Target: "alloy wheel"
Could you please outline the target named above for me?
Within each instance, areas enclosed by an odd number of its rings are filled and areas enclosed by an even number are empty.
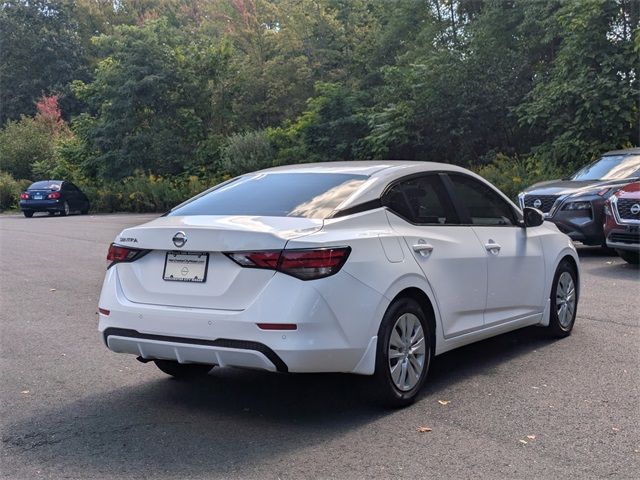
[[[398,318],[391,332],[388,351],[388,363],[392,381],[400,391],[409,391],[417,385],[424,369],[426,352],[425,337],[421,322],[417,316],[411,313],[405,313]]]
[[[565,271],[559,276],[556,291],[556,307],[558,320],[562,328],[567,329],[571,324],[575,310],[576,302],[576,295],[574,282],[570,273]]]

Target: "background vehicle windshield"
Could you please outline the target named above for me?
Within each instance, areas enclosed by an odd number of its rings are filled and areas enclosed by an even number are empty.
[[[290,216],[312,218],[326,218],[361,185],[369,177],[362,175],[327,173],[259,173],[241,177],[200,196],[170,212],[170,216],[208,215]]]
[[[57,181],[39,181],[34,183],[29,186],[28,190],[45,189],[53,189],[57,190],[60,189],[61,182]]]
[[[585,180],[611,180],[638,177],[640,176],[640,156],[636,155],[608,155],[589,165],[578,171],[571,179],[580,181]]]

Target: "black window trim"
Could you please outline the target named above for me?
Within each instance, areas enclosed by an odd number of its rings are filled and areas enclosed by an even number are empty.
[[[477,178],[462,172],[439,172],[442,178],[448,193],[458,212],[461,223],[457,224],[459,226],[484,227],[516,227],[521,228],[523,224],[522,216],[510,203],[503,199],[499,191],[491,185],[485,182],[480,182]],[[497,194],[497,197],[508,207],[512,214],[512,218],[513,224],[509,225],[491,224],[480,224],[472,223],[471,218],[464,204],[463,204],[455,191],[455,188],[449,174],[465,177],[477,182],[482,183]],[[462,223],[463,218],[467,223]]]
[[[419,226],[454,226],[459,225],[460,219],[459,213],[454,204],[446,187],[443,182],[439,172],[435,171],[429,171],[427,172],[419,172],[395,179],[386,186],[379,199],[380,206],[384,207],[390,212],[412,225]],[[385,204],[385,197],[393,187],[403,182],[426,177],[438,177],[437,181],[441,186],[445,192],[445,196],[442,200],[446,215],[452,214],[451,218],[454,220],[454,223],[430,223],[414,222]]]
[[[503,198],[500,191],[488,183],[481,182],[496,193],[498,197],[508,206],[513,216],[514,224],[510,225],[489,224],[485,225],[471,223],[471,219],[464,205],[460,200],[455,192],[455,188],[448,174],[464,176],[479,183],[478,179],[464,172],[453,172],[444,170],[436,170],[425,172],[418,172],[395,179],[386,186],[379,198],[354,205],[345,209],[334,211],[327,219],[343,217],[362,212],[383,208],[412,225],[423,226],[478,227],[482,226],[491,227],[523,227],[522,214]],[[384,199],[390,189],[396,185],[405,181],[432,175],[437,175],[446,192],[445,209],[452,208],[456,218],[457,222],[453,223],[415,223],[386,205]]]

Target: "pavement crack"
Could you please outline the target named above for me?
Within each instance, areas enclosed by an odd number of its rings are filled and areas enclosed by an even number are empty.
[[[584,319],[601,323],[613,324],[623,326],[634,328],[640,328],[640,325],[623,322],[612,320],[607,320],[580,314],[578,317],[580,319]]]

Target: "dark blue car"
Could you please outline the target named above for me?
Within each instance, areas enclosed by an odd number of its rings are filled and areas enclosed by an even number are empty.
[[[33,183],[27,190],[20,195],[20,200],[19,205],[24,215],[29,218],[36,212],[48,212],[51,216],[57,212],[61,215],[65,216],[72,212],[79,212],[82,214],[87,214],[90,207],[90,202],[84,193],[71,182],[60,180],[46,180]]]

